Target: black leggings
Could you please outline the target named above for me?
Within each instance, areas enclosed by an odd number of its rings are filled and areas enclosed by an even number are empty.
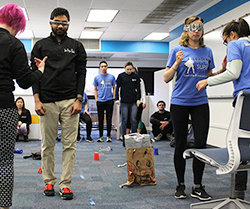
[[[90,116],[86,113],[83,114],[82,112],[80,115],[80,120],[81,120],[86,123],[86,127],[87,137],[90,137],[91,136],[92,126],[92,121]],[[80,137],[80,126],[79,124],[78,133],[78,137]]]
[[[195,137],[194,146],[196,148],[206,148],[207,137],[208,133],[209,125],[209,108],[208,104],[206,104],[195,106],[185,106],[175,105],[171,104],[170,110],[172,119],[175,137],[175,141],[174,164],[178,183],[185,183],[184,178],[186,162],[183,157],[183,153],[187,147],[187,132],[188,128],[189,114],[191,117],[194,133],[194,139]],[[194,157],[193,162],[194,184],[201,185],[204,168],[205,164]]]
[[[111,135],[112,121],[113,107],[114,101],[112,100],[104,102],[97,101],[98,116],[99,126],[99,136],[101,137],[103,136],[103,132],[104,116],[104,112],[106,109],[106,113],[107,129],[107,136],[110,137]]]

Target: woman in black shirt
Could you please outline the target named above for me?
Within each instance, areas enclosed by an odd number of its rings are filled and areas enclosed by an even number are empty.
[[[22,135],[23,135],[25,143],[26,142],[28,142],[28,135],[30,131],[30,127],[29,127],[31,123],[31,115],[29,110],[25,108],[25,103],[23,98],[22,97],[18,97],[16,100],[15,104],[16,104],[18,112],[18,120],[17,131],[18,129],[16,140],[17,141],[19,140],[19,136]]]

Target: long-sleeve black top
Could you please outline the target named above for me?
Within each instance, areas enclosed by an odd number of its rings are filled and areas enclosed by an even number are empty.
[[[26,89],[30,87],[34,82],[42,77],[42,73],[37,70],[34,72],[31,71],[29,66],[26,52],[23,45],[20,40],[11,35],[6,29],[0,28],[0,108],[15,107],[14,96],[12,92],[15,90],[15,87],[13,79],[16,79],[16,81],[20,87]]]
[[[150,124],[151,122],[154,129],[154,127],[158,128],[161,125],[160,121],[167,121],[171,122],[170,112],[168,111],[164,111],[164,113],[161,113],[159,111],[155,112],[155,113],[151,115],[150,120]]]
[[[25,113],[23,111],[20,116],[18,113],[19,120],[18,118],[18,121],[20,121],[23,123],[27,123],[25,124],[29,125],[31,124],[31,115],[29,110],[28,109],[24,109],[26,110]]]
[[[48,59],[46,61],[45,70],[41,80],[34,85],[33,86],[33,93],[39,93],[40,101],[46,103],[52,102],[75,98],[77,94],[83,95],[85,85],[86,69],[86,52],[83,46],[80,42],[66,36],[59,43],[56,38],[56,37],[51,34],[50,36],[39,41],[35,45],[32,51],[31,56],[32,69],[37,69],[34,61],[34,57],[41,58],[48,55]]]
[[[119,74],[116,82],[117,84],[115,99],[118,100],[119,100],[119,95],[121,99],[121,103],[130,103],[128,104],[134,103],[141,98],[140,87],[140,77],[136,74],[132,72],[130,75],[125,72]],[[119,94],[120,92],[120,96]]]

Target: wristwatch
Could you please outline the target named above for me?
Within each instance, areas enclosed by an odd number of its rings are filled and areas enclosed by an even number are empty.
[[[82,104],[83,100],[83,97],[77,97],[76,100],[79,100]]]

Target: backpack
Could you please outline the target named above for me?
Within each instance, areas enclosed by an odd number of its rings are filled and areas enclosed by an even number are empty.
[[[35,151],[30,154],[32,155],[24,156],[22,157],[25,159],[33,157],[32,158],[32,159],[37,160],[41,160],[41,150],[37,151]]]
[[[142,128],[140,134],[147,134],[147,130],[145,125],[142,121]]]

